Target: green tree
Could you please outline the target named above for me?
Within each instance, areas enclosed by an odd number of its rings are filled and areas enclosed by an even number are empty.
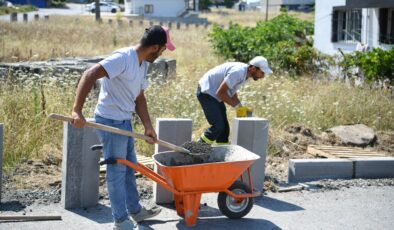
[[[313,33],[313,23],[301,20],[284,13],[267,22],[263,21],[258,22],[255,27],[246,27],[236,24],[231,24],[228,29],[215,26],[210,34],[210,40],[216,52],[226,58],[244,62],[248,62],[251,58],[261,55],[266,57],[271,63],[276,72],[287,72],[293,75],[298,75],[310,72],[319,71],[324,66],[320,59],[324,57],[313,48],[313,43],[310,37]]]
[[[210,5],[212,5],[212,1],[210,0],[200,0],[199,3],[199,10],[207,10]]]
[[[235,2],[235,0],[224,0],[224,3],[223,3],[226,8],[232,8],[234,6]]]

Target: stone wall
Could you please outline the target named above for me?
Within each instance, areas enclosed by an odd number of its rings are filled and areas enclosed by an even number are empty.
[[[105,58],[106,57],[100,56],[99,57],[85,58],[75,58],[55,59],[47,61],[33,62],[5,63],[0,63],[0,81],[10,81],[21,82],[25,84],[33,84],[38,80],[43,83],[54,84],[58,84],[77,85],[78,80],[86,69]],[[168,79],[175,78],[176,74],[176,60],[172,59],[167,59],[161,58],[150,64],[148,70],[148,79],[160,83],[166,82]]]

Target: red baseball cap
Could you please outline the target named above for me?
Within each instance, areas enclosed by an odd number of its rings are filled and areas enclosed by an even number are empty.
[[[167,40],[166,44],[166,48],[171,51],[175,50],[176,48],[175,46],[171,41],[169,33],[169,29],[167,27],[163,26],[161,26],[165,32],[166,34],[166,40]]]

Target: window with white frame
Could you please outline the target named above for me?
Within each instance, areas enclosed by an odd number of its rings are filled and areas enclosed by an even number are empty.
[[[394,8],[381,8],[379,11],[379,42],[385,44],[394,44]]]
[[[153,5],[151,4],[148,4],[144,5],[144,10],[145,14],[152,14],[153,12]]]
[[[334,9],[332,16],[332,42],[361,42],[362,17],[362,9]]]

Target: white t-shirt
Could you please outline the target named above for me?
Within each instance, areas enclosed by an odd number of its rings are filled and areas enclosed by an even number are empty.
[[[227,93],[231,98],[235,94],[240,87],[244,84],[246,80],[247,70],[248,65],[244,63],[238,62],[228,62],[215,67],[210,70],[199,80],[199,84],[201,88],[201,92],[208,94],[216,99],[221,103],[221,99],[216,96],[216,92],[223,81],[225,81],[229,89]]]
[[[135,101],[141,91],[148,87],[148,83],[146,77],[148,63],[144,60],[140,66],[138,57],[136,52],[135,47],[127,47],[114,51],[111,55],[98,63],[107,71],[108,76],[101,79],[101,87],[98,102],[95,109],[95,114],[105,118],[116,120],[126,120],[131,119],[132,114],[135,110]]]

